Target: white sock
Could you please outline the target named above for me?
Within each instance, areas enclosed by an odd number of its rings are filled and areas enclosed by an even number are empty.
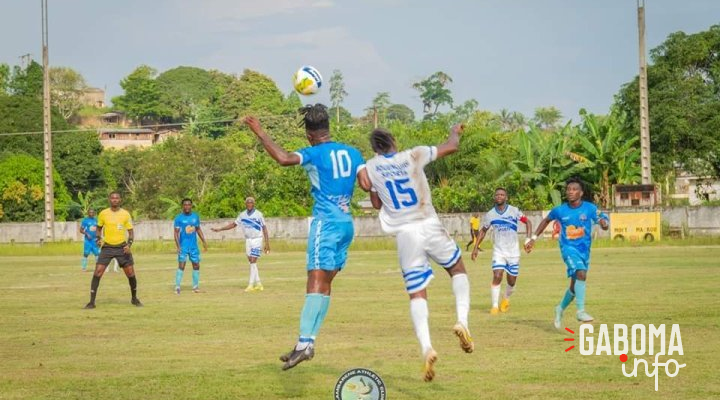
[[[493,308],[497,308],[498,306],[501,287],[500,285],[495,286],[491,284],[491,292],[492,306]]]
[[[514,291],[515,290],[515,286],[511,286],[508,284],[507,286],[506,284],[505,298],[510,298],[510,297]]]
[[[261,283],[259,274],[259,270],[257,266],[257,263],[253,263],[252,265],[251,263],[251,267],[254,272],[254,283],[259,284]]]
[[[469,279],[465,273],[452,276],[452,287],[456,300],[456,309],[458,321],[465,327],[468,328],[468,315],[470,307],[470,294]]]
[[[423,356],[432,347],[430,339],[429,325],[428,321],[429,315],[427,300],[422,298],[415,298],[410,300],[410,312],[416,335],[420,343]]]

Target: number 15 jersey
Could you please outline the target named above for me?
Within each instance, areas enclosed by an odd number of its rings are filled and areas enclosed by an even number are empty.
[[[432,201],[429,185],[423,168],[437,158],[437,148],[433,146],[419,146],[411,149],[392,154],[377,155],[367,162],[367,170],[373,186],[383,204],[379,215],[382,226],[387,231],[408,223],[437,217]]]

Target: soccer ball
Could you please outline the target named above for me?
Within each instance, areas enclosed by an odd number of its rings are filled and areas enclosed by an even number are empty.
[[[305,66],[301,67],[293,76],[293,86],[298,93],[302,95],[311,95],[317,93],[320,89],[322,85],[322,77],[318,70],[311,66]]]

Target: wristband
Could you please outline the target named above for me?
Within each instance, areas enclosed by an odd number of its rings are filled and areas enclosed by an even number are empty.
[[[373,187],[371,187],[370,190],[372,192],[377,193],[377,190]]]
[[[539,237],[535,234],[533,234],[530,239],[534,241],[536,241],[538,238]]]
[[[129,239],[127,242],[128,247],[132,246],[132,245],[134,241],[133,239]]]

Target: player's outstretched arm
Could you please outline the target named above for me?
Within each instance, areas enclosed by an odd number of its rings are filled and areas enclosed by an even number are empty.
[[[546,216],[540,223],[537,228],[535,232],[532,236],[528,242],[527,240],[524,247],[526,252],[529,253],[531,252],[537,239],[545,230],[552,220]]]
[[[233,221],[222,227],[218,228],[213,227],[213,228],[210,229],[214,232],[218,232],[227,230],[234,229],[237,225],[235,221]]]
[[[203,245],[204,251],[206,251],[206,253],[208,248],[207,243],[204,234],[200,226],[197,226],[196,229],[198,235]]]
[[[300,165],[301,159],[296,153],[289,153],[276,143],[272,139],[262,128],[258,119],[249,115],[243,121],[258,138],[263,146],[270,156],[282,166]]]
[[[478,233],[477,239],[475,245],[471,254],[471,258],[474,262],[478,256],[480,244],[483,240],[489,228],[483,227],[482,226]]]
[[[446,142],[442,144],[437,146],[437,158],[441,158],[455,152],[459,149],[460,135],[464,129],[464,124],[456,124],[451,128],[449,137]]]

